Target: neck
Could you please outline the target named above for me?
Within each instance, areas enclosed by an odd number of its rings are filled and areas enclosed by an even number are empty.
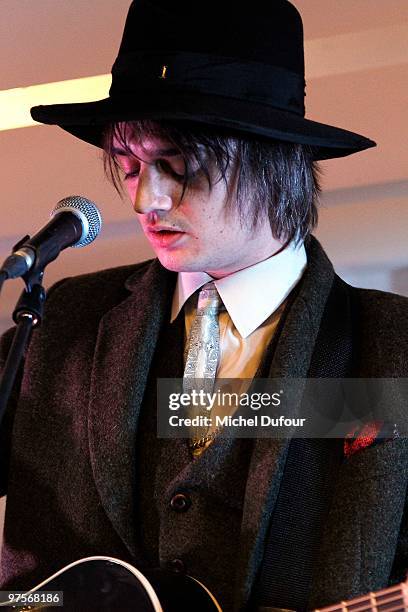
[[[228,271],[224,271],[220,270],[214,271],[205,270],[205,272],[215,280],[221,279],[237,272],[251,267],[266,260],[279,254],[288,246],[290,242],[285,242],[284,244],[280,244],[270,253],[268,255],[246,265],[236,269]]]

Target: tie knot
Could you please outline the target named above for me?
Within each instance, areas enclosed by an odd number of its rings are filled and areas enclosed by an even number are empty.
[[[221,298],[213,281],[204,285],[201,289],[199,293],[197,307],[197,315],[217,315],[220,310],[224,309],[224,307]]]

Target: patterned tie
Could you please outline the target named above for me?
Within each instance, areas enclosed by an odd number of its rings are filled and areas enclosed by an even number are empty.
[[[210,282],[202,287],[199,294],[196,315],[191,328],[188,346],[185,351],[185,366],[183,382],[183,391],[190,394],[192,390],[198,391],[202,390],[206,393],[211,393],[214,388],[215,379],[220,353],[220,347],[218,313],[225,309],[214,283]],[[197,426],[193,431],[192,448],[202,446],[206,443],[205,436],[208,427]],[[209,416],[209,412],[203,405],[191,411],[191,416]]]

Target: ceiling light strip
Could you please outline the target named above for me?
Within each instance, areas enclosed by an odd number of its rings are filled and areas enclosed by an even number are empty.
[[[111,75],[108,74],[36,85],[0,91],[0,131],[39,125],[30,116],[30,108],[34,105],[82,102],[86,102],[107,97],[111,81]]]

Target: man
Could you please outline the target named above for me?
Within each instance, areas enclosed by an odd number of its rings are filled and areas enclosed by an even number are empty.
[[[156,566],[194,575],[214,592],[223,610],[278,608],[302,610],[349,598],[402,580],[408,557],[407,511],[404,507],[408,481],[406,440],[393,435],[376,439],[357,438],[357,445],[336,440],[234,439],[206,429],[193,432],[191,439],[158,439],[156,379],[199,377],[214,378],[407,377],[407,300],[381,292],[355,290],[340,281],[317,241],[309,236],[316,222],[317,160],[356,153],[375,144],[362,136],[304,119],[303,25],[295,8],[285,0],[253,5],[245,14],[211,1],[202,16],[191,3],[135,0],[131,5],[113,75],[109,99],[92,103],[38,107],[31,111],[35,119],[56,125],[105,150],[107,167],[115,181],[122,179],[142,226],[158,257],[154,260],[59,282],[49,293],[43,325],[33,336],[19,389],[15,390],[3,432],[3,449],[10,449],[10,468],[1,470],[1,486],[8,499],[2,563],[3,588],[26,588],[77,558],[98,554],[118,557],[142,569]],[[3,338],[3,357],[10,342],[10,333]]]

